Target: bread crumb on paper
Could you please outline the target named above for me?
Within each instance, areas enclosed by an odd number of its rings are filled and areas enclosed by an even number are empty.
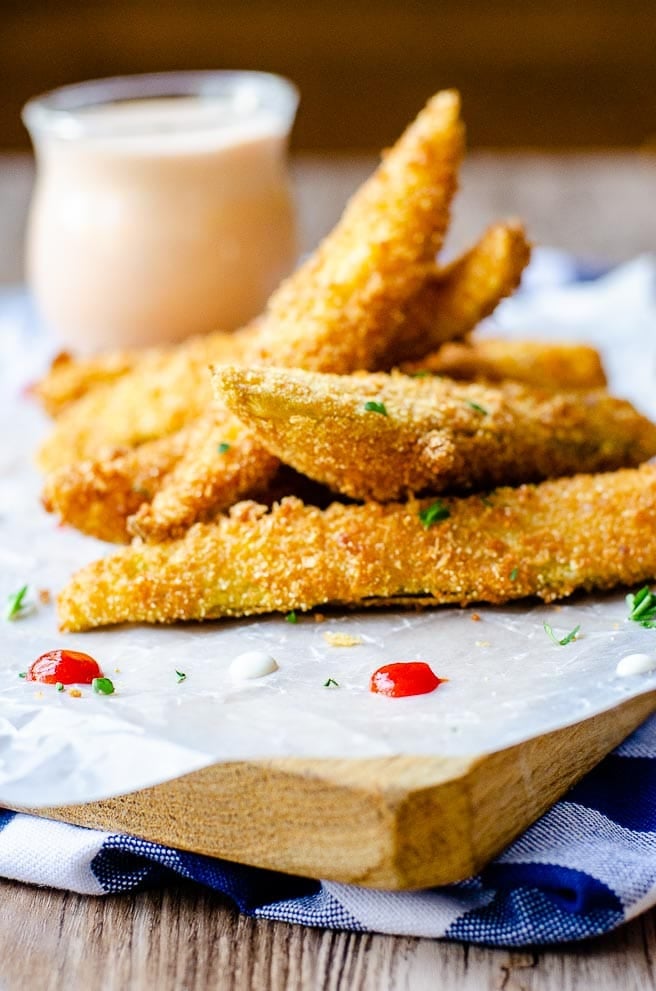
[[[362,644],[362,638],[341,632],[332,632],[326,631],[323,635],[325,640],[330,646],[337,647],[350,647]]]

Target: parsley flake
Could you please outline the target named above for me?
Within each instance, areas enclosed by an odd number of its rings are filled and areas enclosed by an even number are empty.
[[[628,594],[626,597],[626,602],[629,609],[629,620],[639,623],[643,628],[650,629],[656,628],[656,596],[651,591],[648,586],[645,586],[634,594]]]
[[[448,519],[451,514],[448,508],[442,501],[438,499],[429,506],[419,511],[419,518],[424,528],[428,529],[436,523]]]
[[[230,444],[226,442],[222,442],[217,445],[217,450],[219,454],[225,454],[230,448]]]
[[[322,686],[326,688],[339,687],[339,683],[334,679],[330,676]]]
[[[26,679],[27,677],[27,672],[20,672],[18,676],[18,677],[22,679]]]
[[[364,403],[364,407],[365,411],[378,413],[382,415],[387,416],[388,414],[387,410],[383,402],[380,402],[371,400]]]
[[[555,644],[561,646],[565,646],[572,642],[576,639],[581,627],[578,625],[565,636],[561,639],[558,639],[554,633],[553,629],[546,621],[544,624],[544,629],[547,634],[554,643]]]
[[[113,694],[115,690],[113,683],[111,680],[105,677],[101,677],[92,679],[92,688],[94,692],[98,694],[109,695]]]
[[[509,578],[512,582],[516,581],[518,577],[519,573],[519,571],[518,567],[514,567],[510,573]]]
[[[175,673],[177,677],[177,684],[181,683],[186,680],[187,676],[185,672],[182,672],[176,669]]]
[[[418,370],[411,373],[411,378],[423,378],[429,376],[431,373],[427,370]]]
[[[8,596],[7,604],[5,612],[5,620],[10,621],[17,619],[26,610],[25,598],[28,588],[27,583],[16,592]]]
[[[296,612],[292,610],[284,617],[286,621],[293,624],[297,623],[298,619]]]
[[[57,692],[63,692],[65,687],[63,683],[61,682],[56,682],[55,685]]]
[[[473,401],[466,400],[466,404],[472,409],[482,415],[488,415],[488,410],[479,404]]]

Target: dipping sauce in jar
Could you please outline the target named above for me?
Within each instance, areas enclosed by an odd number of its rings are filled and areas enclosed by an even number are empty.
[[[23,116],[34,143],[37,160],[37,179],[28,232],[28,277],[43,317],[64,344],[81,351],[172,342],[216,329],[234,330],[256,316],[279,281],[291,270],[296,256],[295,220],[286,161],[288,138],[299,98],[293,85],[280,77],[257,72],[189,72],[118,78],[65,87],[27,103]]]

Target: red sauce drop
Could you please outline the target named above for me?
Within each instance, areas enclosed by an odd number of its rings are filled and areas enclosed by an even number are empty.
[[[26,675],[26,680],[36,682],[51,684],[61,683],[65,685],[76,684],[91,684],[94,678],[104,677],[98,664],[90,655],[80,652],[63,649],[56,649],[44,653],[31,664]]]
[[[390,663],[381,667],[373,673],[370,683],[370,690],[375,693],[383,694],[389,697],[403,697],[430,693],[446,680],[436,676],[428,664],[422,661]]]

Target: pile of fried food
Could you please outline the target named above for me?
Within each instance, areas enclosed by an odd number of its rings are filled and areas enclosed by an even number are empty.
[[[495,223],[468,252],[447,266],[436,263],[448,226],[464,139],[458,94],[449,90],[434,96],[348,205],[340,222],[309,259],[276,290],[262,316],[235,334],[216,332],[173,348],[108,354],[84,360],[61,357],[36,390],[55,424],[38,457],[46,476],[44,504],[65,522],[94,537],[130,545],[78,571],[59,597],[61,629],[74,631],[129,621],[156,623],[307,609],[320,605],[423,605],[482,601],[498,603],[534,594],[548,601],[575,591],[641,582],[656,576],[656,468],[643,464],[656,454],[656,428],[630,405],[608,396],[599,356],[587,346],[471,338],[471,332],[518,284],[530,253],[523,229],[517,222]]]

